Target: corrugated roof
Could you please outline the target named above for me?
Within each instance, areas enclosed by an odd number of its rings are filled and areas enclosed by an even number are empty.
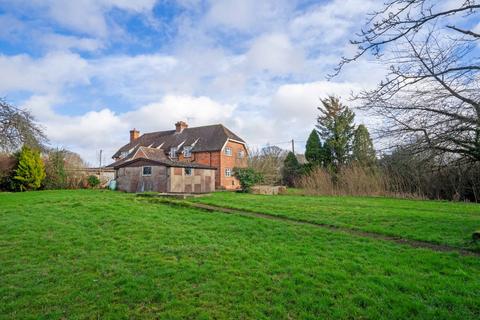
[[[146,147],[161,149],[167,152],[173,147],[178,147],[180,152],[184,146],[193,146],[192,152],[217,151],[221,150],[227,140],[230,139],[245,143],[244,140],[227,128],[220,124],[212,125],[199,127],[185,128],[182,132],[178,133],[174,130],[146,133],[142,135],[137,139],[132,142],[125,145],[118,150],[113,156],[113,158],[118,158],[125,152],[129,153],[137,147],[141,146]]]

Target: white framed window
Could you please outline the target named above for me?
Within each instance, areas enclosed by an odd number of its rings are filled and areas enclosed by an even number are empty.
[[[237,157],[240,159],[244,158],[245,154],[246,153],[242,150],[238,151]]]
[[[128,156],[129,152],[127,151],[123,151],[122,153],[121,151],[120,158],[122,159]]]
[[[225,155],[230,156],[232,156],[232,148],[228,147],[225,147]]]
[[[170,150],[169,154],[170,158],[176,158],[177,154],[176,155],[177,151],[177,148],[175,147],[171,147]]]
[[[184,168],[185,174],[185,176],[192,176],[193,174],[193,169],[191,168]]]
[[[226,168],[225,171],[225,176],[227,177],[231,177],[233,176],[233,172],[231,168]]]
[[[192,147],[190,146],[186,147],[184,147],[183,154],[185,158],[187,158],[191,157],[191,153]]]
[[[151,176],[152,174],[152,167],[150,166],[144,166],[142,169],[142,176]]]

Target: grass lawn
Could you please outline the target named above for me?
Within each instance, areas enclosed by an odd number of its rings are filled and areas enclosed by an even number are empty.
[[[170,319],[328,319],[478,319],[480,315],[480,258],[418,249],[382,241],[333,232],[315,227],[265,219],[213,213],[138,200],[133,195],[104,191],[52,191],[10,194],[0,194],[0,319],[92,319],[151,318]],[[418,211],[416,205],[410,209],[419,215],[423,212],[430,216],[433,206],[444,215],[478,218],[478,207],[422,202]],[[316,201],[298,196],[298,207],[306,207],[307,200],[321,209],[321,201],[330,202],[331,210],[343,210],[345,200],[355,204],[354,199],[325,199]],[[377,200],[366,212],[372,215],[375,208],[394,207],[394,200]],[[368,199],[359,199],[353,209],[368,207]],[[398,218],[413,202],[400,202]],[[232,199],[252,200],[241,195],[231,194]],[[268,198],[257,202],[262,211]],[[275,197],[287,205],[291,198]],[[228,196],[221,194],[208,199],[212,201]]]
[[[480,251],[480,246],[472,244],[472,233],[480,228],[480,205],[476,204],[433,201],[407,200],[386,198],[362,197],[324,197],[291,195],[273,196],[267,196],[235,193],[229,192],[218,192],[209,197],[199,198],[194,201],[220,206],[288,217],[296,219],[345,227],[411,239],[424,241]]]

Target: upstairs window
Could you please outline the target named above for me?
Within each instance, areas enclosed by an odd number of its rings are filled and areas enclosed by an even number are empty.
[[[193,174],[193,169],[191,168],[185,168],[185,176],[192,176]]]
[[[184,147],[183,154],[185,158],[187,158],[191,157],[191,153],[192,147],[190,146],[186,147]]]
[[[120,158],[122,159],[128,156],[129,152],[127,151],[123,151],[122,153],[121,151]]]
[[[177,154],[177,151],[176,147],[171,147],[169,154],[170,158],[176,158]]]
[[[225,176],[228,177],[232,177],[233,173],[232,169],[230,168],[226,168],[225,171]]]
[[[151,176],[152,174],[152,167],[150,166],[144,166],[143,168],[142,175],[145,176]]]
[[[230,156],[232,156],[232,149],[230,147],[226,147],[225,150],[225,155]]]
[[[244,158],[245,154],[243,150],[239,150],[241,151],[238,151],[237,157],[240,159]]]

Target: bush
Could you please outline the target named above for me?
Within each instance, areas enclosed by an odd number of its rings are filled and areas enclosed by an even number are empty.
[[[45,189],[65,189],[67,186],[67,174],[65,168],[65,150],[52,150],[48,153],[48,157],[45,162],[46,176],[43,184]]]
[[[260,183],[264,181],[263,175],[257,172],[252,168],[235,168],[234,171],[234,176],[240,181],[241,187],[242,192],[249,192],[251,191],[251,187],[255,185],[256,184]]]
[[[100,183],[100,181],[97,176],[93,175],[91,175],[87,178],[88,184],[91,188],[96,188]]]
[[[12,155],[1,153],[0,154],[0,190],[9,190],[11,187],[11,179],[13,176],[14,171],[17,165],[17,159]]]
[[[18,163],[17,167],[14,172],[12,180],[12,186],[14,190],[21,191],[34,190],[39,189],[46,175],[44,165],[40,157],[40,153],[29,148],[24,146],[18,155]]]

